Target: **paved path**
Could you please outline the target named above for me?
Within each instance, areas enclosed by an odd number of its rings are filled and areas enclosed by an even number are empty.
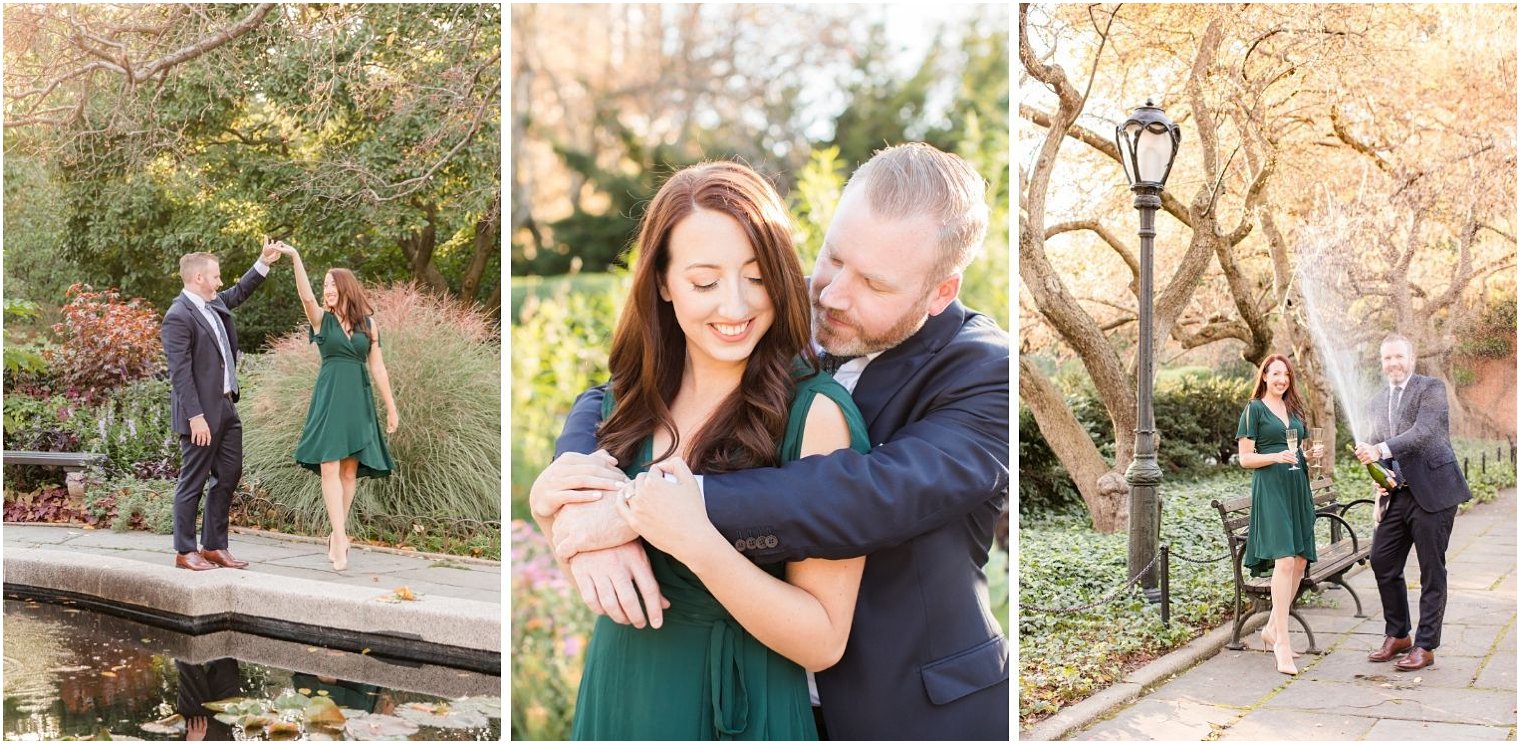
[[[1514,740],[1516,732],[1516,493],[1508,488],[1493,502],[1476,506],[1457,518],[1448,553],[1448,603],[1436,665],[1414,673],[1395,672],[1391,664],[1368,663],[1364,656],[1382,642],[1384,625],[1372,571],[1364,569],[1350,580],[1370,617],[1354,618],[1354,602],[1340,589],[1328,593],[1339,606],[1303,610],[1326,654],[1299,657],[1300,674],[1292,678],[1276,673],[1271,655],[1262,651],[1259,635],[1253,634],[1244,651],[1223,650],[1071,738],[1112,740]],[[1418,567],[1412,551],[1406,572],[1412,606],[1418,598]],[[1308,642],[1294,621],[1293,646],[1301,652]]]
[[[325,542],[312,538],[234,529],[228,547],[237,558],[251,562],[246,572],[278,575],[356,587],[371,587],[386,592],[405,585],[417,594],[462,599],[501,605],[501,566],[496,562],[364,548],[357,545],[350,549],[348,569],[342,573],[333,570],[326,556]],[[171,536],[138,531],[122,532],[66,526],[6,524],[3,529],[3,544],[6,551],[23,548],[59,550],[81,555],[104,555],[135,560],[158,566],[173,566]]]

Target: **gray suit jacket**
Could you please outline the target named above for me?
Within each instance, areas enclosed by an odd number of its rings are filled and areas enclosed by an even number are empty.
[[[1444,384],[1435,378],[1411,374],[1404,391],[1394,425],[1390,432],[1387,414],[1390,388],[1386,385],[1369,403],[1366,412],[1374,442],[1386,442],[1404,482],[1408,485],[1418,505],[1424,511],[1435,512],[1450,508],[1472,497],[1450,442],[1448,401]]]

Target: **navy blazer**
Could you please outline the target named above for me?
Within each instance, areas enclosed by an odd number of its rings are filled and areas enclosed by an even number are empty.
[[[778,468],[760,468],[705,477],[704,489],[709,515],[721,533],[756,562],[868,555],[850,638],[841,662],[816,676],[829,736],[835,739],[916,739],[1009,740],[1008,645],[990,611],[984,570],[999,514],[1008,499],[1010,364],[1008,336],[991,319],[954,302],[906,341],[880,355],[866,367],[853,395],[867,423],[873,447],[869,455],[843,450],[824,456],[807,457]],[[602,391],[595,387],[577,399],[555,451],[593,452]]]
[[[1390,388],[1386,384],[1368,404],[1365,415],[1371,426],[1373,442],[1386,442],[1400,474],[1421,509],[1427,512],[1436,512],[1451,508],[1472,497],[1450,442],[1449,425],[1449,407],[1445,385],[1436,378],[1415,374],[1406,382],[1394,431],[1388,431],[1388,411]]]
[[[222,408],[217,399],[221,397],[225,378],[224,361],[218,347],[215,331],[192,302],[181,292],[166,313],[161,330],[161,340],[167,356],[171,383],[171,415],[174,432],[183,435],[190,435],[189,419],[202,414],[214,436],[221,429]],[[242,304],[267,277],[251,267],[235,285],[218,293],[207,304],[220,317],[225,328],[235,371],[239,351],[236,331],[231,310]],[[234,389],[234,402],[239,398]]]

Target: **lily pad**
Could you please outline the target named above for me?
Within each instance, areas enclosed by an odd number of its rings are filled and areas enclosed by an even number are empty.
[[[461,729],[482,728],[490,724],[485,715],[475,710],[460,710],[446,703],[431,704],[414,702],[405,704],[397,709],[397,715],[424,726],[448,729]]]
[[[163,735],[176,735],[184,733],[186,729],[186,724],[182,715],[176,713],[163,719],[142,724],[140,728],[147,733]]]
[[[355,740],[367,741],[393,740],[405,740],[419,730],[419,725],[412,721],[395,716],[380,714],[367,714],[349,718],[345,725],[345,732]]]
[[[501,706],[502,702],[500,697],[467,697],[456,700],[452,705],[453,710],[463,712],[477,712],[489,718],[501,719]]]
[[[301,726],[295,722],[285,721],[277,721],[266,728],[266,736],[269,741],[290,741],[299,739],[302,733]]]
[[[304,710],[309,706],[312,701],[310,697],[288,690],[280,696],[272,703],[274,709],[279,711]]]
[[[306,720],[312,724],[333,727],[341,727],[345,722],[345,717],[338,707],[330,698],[322,697],[312,698],[305,710]]]

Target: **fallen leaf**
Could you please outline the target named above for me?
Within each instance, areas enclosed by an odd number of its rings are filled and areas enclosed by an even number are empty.
[[[103,677],[117,677],[116,673],[109,671],[103,671],[98,674]]]

